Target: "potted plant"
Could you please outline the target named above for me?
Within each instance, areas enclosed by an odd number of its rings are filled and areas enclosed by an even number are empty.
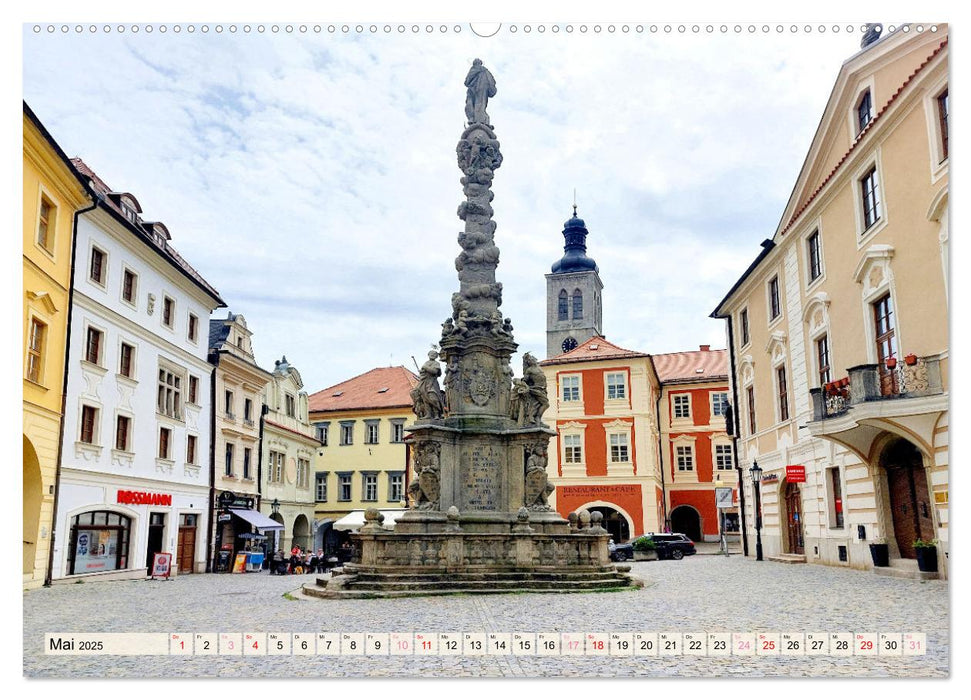
[[[923,572],[938,572],[938,563],[936,546],[938,542],[936,539],[928,540],[917,539],[914,543],[917,559],[918,569]]]
[[[656,544],[651,537],[646,535],[637,538],[633,541],[634,557],[634,561],[657,560]]]
[[[918,359],[916,355],[912,353],[905,355],[905,363],[909,366],[913,366],[917,364]]]
[[[889,546],[884,538],[876,538],[869,546],[870,552],[874,567],[889,567]]]

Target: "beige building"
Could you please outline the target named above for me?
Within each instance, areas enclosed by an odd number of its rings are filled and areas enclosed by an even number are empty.
[[[90,197],[67,157],[25,102],[23,109],[23,489],[23,584],[25,588],[36,588],[44,583],[48,573],[62,413],[71,279],[71,260],[74,236],[74,213],[90,204]]]
[[[285,355],[280,361],[276,361],[271,380],[264,390],[263,440],[261,449],[262,495],[258,511],[282,525],[283,529],[273,531],[270,547],[290,551],[292,547],[309,548],[313,542],[314,510],[312,464],[320,443],[314,436],[314,430],[308,419],[308,397],[298,371],[288,363]]]
[[[209,319],[209,362],[216,368],[212,376],[213,387],[214,437],[212,524],[213,537],[210,570],[217,569],[218,553],[223,551],[222,562],[233,562],[236,553],[251,543],[247,536],[267,536],[271,528],[278,529],[279,523],[269,524],[258,510],[260,491],[259,486],[260,430],[263,393],[272,375],[256,364],[252,343],[252,335],[242,314],[228,313],[226,319]]]
[[[893,572],[916,575],[914,541],[936,539],[940,572],[946,576],[948,547],[948,427],[949,423],[948,336],[948,27],[939,25],[937,32],[899,31],[866,45],[843,65],[779,225],[754,262],[712,314],[727,320],[740,459],[746,474],[756,460],[765,474],[761,487],[764,527],[761,534],[766,554],[863,569],[872,568],[871,545],[887,544]],[[747,509],[750,544],[754,538],[754,506]],[[746,477],[747,503],[752,504],[752,485]]]
[[[309,399],[310,417],[322,446],[317,453],[314,465],[314,482],[317,520],[319,524],[316,547],[332,550],[341,537],[337,534],[363,525],[363,510],[374,506],[385,513],[385,525],[391,525],[396,515],[402,511],[407,494],[409,457],[404,427],[415,421],[410,392],[418,378],[403,366],[376,368],[346,381],[312,394]]]

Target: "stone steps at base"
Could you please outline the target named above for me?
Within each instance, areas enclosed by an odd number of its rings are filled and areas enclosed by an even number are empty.
[[[449,579],[419,583],[403,581],[390,581],[378,582],[363,580],[354,581],[347,584],[346,589],[350,591],[383,591],[434,590],[442,588],[455,591],[489,590],[493,591],[569,589],[576,590],[593,590],[603,588],[613,588],[629,586],[629,579],[613,577],[594,580],[572,581],[516,581],[518,580],[484,582],[480,581],[458,581]]]
[[[444,580],[477,583],[483,585],[490,585],[495,582],[505,581],[526,582],[557,582],[565,584],[582,581],[600,580],[606,577],[617,577],[618,572],[611,567],[600,570],[577,572],[452,572],[407,573],[385,572],[360,572],[357,581],[368,581],[378,583],[387,581],[416,583],[434,583]],[[317,579],[318,585],[326,585],[326,579]]]
[[[766,560],[780,563],[795,564],[805,564],[807,560],[805,555],[791,554],[778,554],[764,557]]]
[[[339,592],[328,592],[324,587],[309,585],[303,586],[302,590],[305,595],[328,599],[337,598],[345,599],[350,598],[364,599],[371,598],[397,598],[454,595],[500,595],[504,593],[525,593],[530,592],[560,594],[566,594],[582,592],[609,592],[619,590],[634,590],[641,587],[634,582],[624,580],[618,585],[585,589],[569,588],[546,588],[540,589],[521,586],[505,589],[492,586],[488,588],[415,588],[407,590],[376,591],[372,590],[346,589]]]

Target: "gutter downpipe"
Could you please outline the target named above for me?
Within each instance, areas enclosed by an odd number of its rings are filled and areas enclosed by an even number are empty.
[[[214,573],[217,553],[212,550],[215,531],[219,524],[216,514],[215,483],[215,444],[216,440],[215,421],[215,400],[216,368],[218,361],[218,353],[210,356],[209,360],[213,367],[210,376],[210,436],[209,459],[209,510],[210,526],[208,531],[206,548],[208,553],[206,573]]]
[[[659,438],[658,439],[658,462],[661,476],[662,496],[662,510],[664,515],[663,530],[665,532],[669,531],[669,524],[666,487],[665,482],[665,471],[663,463],[663,449],[664,441],[662,440],[660,412],[660,403],[663,392],[663,388],[659,380],[659,390],[656,402],[656,420]]]
[[[730,359],[733,408],[731,425],[725,427],[731,427],[732,451],[734,466],[737,473],[740,513],[741,536],[744,556],[749,556],[749,551],[746,528],[744,484],[742,468],[739,463],[737,445],[737,437],[739,433],[738,414],[738,399],[736,374],[734,337],[732,318],[730,314],[726,318],[728,333],[728,340]]]
[[[75,274],[77,246],[77,228],[80,215],[96,209],[101,199],[89,185],[88,189],[94,200],[90,207],[76,211],[74,215],[71,254],[71,268],[67,314],[67,319],[64,366],[60,412],[61,414],[55,469],[54,496],[52,504],[52,516],[47,568],[43,586],[49,588],[52,584],[52,571],[57,528],[57,517],[61,476],[61,465],[63,449],[64,427],[68,381],[68,371],[70,358],[72,321],[74,302]]]

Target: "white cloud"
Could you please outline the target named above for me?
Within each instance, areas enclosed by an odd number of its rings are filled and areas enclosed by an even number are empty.
[[[506,158],[493,185],[505,315],[512,316],[521,350],[545,351],[545,278],[562,249],[561,225],[570,215],[574,188],[590,233],[588,253],[598,261],[605,284],[604,333],[622,346],[655,353],[723,343],[723,328],[707,316],[775,228],[840,64],[858,48],[857,35],[700,35],[507,33],[484,42],[467,32],[428,35],[185,35],[24,34],[24,97],[69,155],[81,155],[111,186],[136,194],[149,220],[163,220],[173,233],[173,243],[253,327],[258,358],[265,367],[285,352],[313,391],[390,361],[407,365],[437,339],[457,283],[454,265],[461,222],[454,214],[462,196],[454,148],[464,126],[464,76],[473,57],[480,56],[497,77],[498,94],[488,107]]]

